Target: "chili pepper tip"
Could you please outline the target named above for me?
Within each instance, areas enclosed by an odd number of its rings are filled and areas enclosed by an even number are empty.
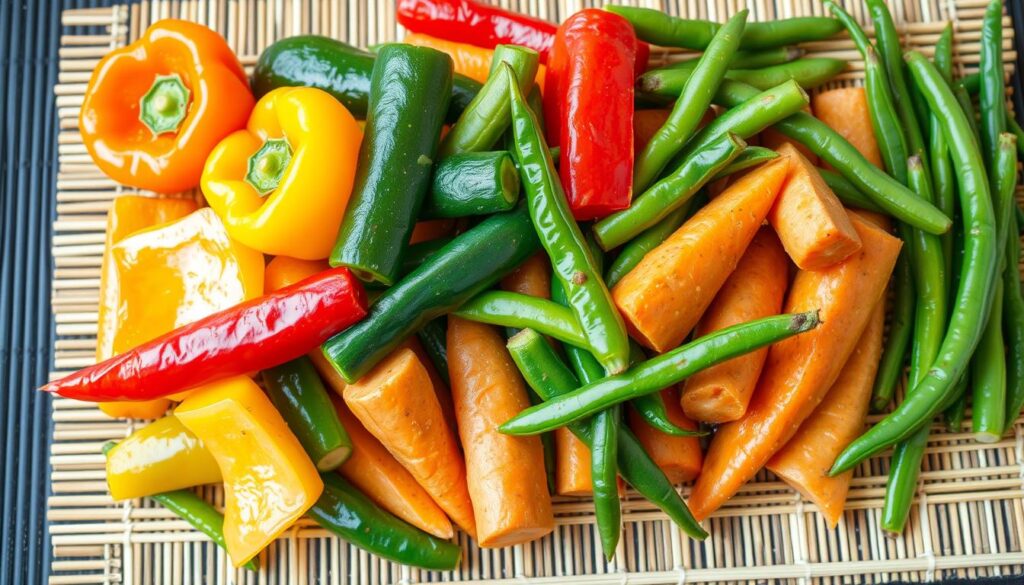
[[[802,313],[794,314],[792,319],[791,328],[793,331],[800,332],[804,332],[816,328],[821,322],[819,314],[821,310],[815,309],[815,310]]]

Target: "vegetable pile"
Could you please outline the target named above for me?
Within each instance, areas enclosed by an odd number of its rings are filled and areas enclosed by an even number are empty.
[[[1020,212],[1013,201],[1021,130],[1007,110],[1001,54],[1002,3],[991,1],[984,22],[980,74],[953,79],[951,27],[936,44],[933,61],[903,47],[884,0],[865,0],[876,31],[874,43],[836,2],[824,1],[832,16],[749,23],[746,9],[721,24],[621,6],[582,10],[556,25],[468,0],[397,0],[397,14],[409,37],[365,51],[325,37],[284,38],[263,51],[250,80],[222,38],[199,24],[157,21],[138,42],[109,54],[93,73],[80,114],[81,136],[98,167],[123,184],[166,196],[123,195],[110,206],[101,280],[97,364],[45,385],[42,391],[96,403],[111,416],[157,420],[104,450],[112,498],[152,497],[225,547],[236,566],[256,569],[260,551],[304,516],[374,555],[428,569],[453,569],[460,561],[456,527],[487,548],[522,544],[553,531],[552,496],[591,496],[602,548],[610,558],[620,543],[620,498],[627,484],[695,539],[708,535],[700,524],[765,467],[813,502],[832,526],[840,521],[854,467],[893,446],[882,528],[903,530],[932,421],[939,414],[957,431],[971,402],[971,426],[977,441],[996,441],[1011,427],[1024,403],[1024,303],[1018,269]],[[829,38],[845,29],[865,60],[865,86],[820,90],[848,65],[836,59],[806,58],[799,44]],[[226,496],[222,514],[189,488],[221,482]],[[650,67],[651,45],[686,49],[683,59]],[[888,410],[908,364],[906,389],[890,414],[864,432],[867,412]],[[207,207],[176,194],[199,186]],[[695,481],[687,503],[675,486]]]

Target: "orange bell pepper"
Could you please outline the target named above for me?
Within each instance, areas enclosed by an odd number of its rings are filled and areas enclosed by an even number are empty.
[[[80,112],[79,126],[84,143],[97,166],[114,180],[132,186],[164,193],[173,193],[194,188],[198,185],[205,160],[219,141],[232,132],[244,126],[254,102],[243,68],[222,37],[205,26],[180,20],[161,20],[150,27],[138,41],[110,53],[100,61],[91,76]]]
[[[114,268],[109,261],[111,248],[126,237],[141,230],[186,216],[198,207],[193,199],[161,199],[129,195],[116,198],[112,204],[107,216],[106,238],[101,273],[96,360],[102,361],[128,348],[114,348],[118,327],[116,306],[120,289],[107,273]],[[116,418],[129,418],[152,419],[162,416],[171,404],[165,398],[153,401],[100,403],[99,408],[109,416]]]
[[[407,33],[402,42],[406,44],[432,48],[447,54],[452,58],[455,72],[482,83],[486,82],[490,72],[494,51],[489,49],[465,43],[447,40],[420,33]],[[542,63],[538,68],[535,83],[539,90],[543,95],[546,72],[546,68]]]
[[[325,91],[308,87],[290,88],[284,87],[268,92],[256,105],[245,129],[232,133],[214,149],[206,163],[201,182],[202,190],[209,204],[223,220],[232,238],[264,253],[310,260],[327,258],[334,244],[352,188],[362,132],[355,119],[342,104]]]
[[[110,493],[115,501],[146,496],[204,484],[218,483],[223,479],[216,461],[197,438],[173,416],[167,416],[150,423],[113,447],[106,456],[106,475]]]
[[[102,265],[97,340],[97,360],[106,360],[186,324],[263,294],[263,255],[232,240],[212,210],[203,209],[187,214],[196,207],[194,201],[122,196],[115,200],[108,217],[107,244]],[[155,418],[166,412],[169,402],[162,400],[102,403],[101,408],[112,417]]]
[[[211,383],[198,390],[179,405],[173,415],[202,441],[217,462],[224,480],[225,502],[223,533],[227,550],[236,568],[246,563],[289,527],[316,502],[323,490],[323,482],[316,468],[269,399],[251,378],[242,376]]]
[[[286,256],[277,256],[266,265],[265,269],[264,292],[270,292],[275,291],[305,279],[310,276],[330,269],[330,265],[324,260],[316,261],[302,260]],[[321,354],[318,349],[312,353]]]

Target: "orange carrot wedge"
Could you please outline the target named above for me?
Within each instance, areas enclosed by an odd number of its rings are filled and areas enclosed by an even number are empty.
[[[783,144],[789,144],[795,148],[806,158],[814,164],[817,165],[819,161],[818,157],[811,150],[801,143],[794,140],[783,134],[771,126],[760,132],[760,146],[775,150],[779,149]],[[812,114],[812,109],[808,106],[804,106],[803,113]]]
[[[762,227],[754,238],[734,271],[726,281],[697,326],[695,335],[700,336],[737,324],[780,313],[788,282],[789,261],[776,235],[767,227]],[[769,349],[765,348],[725,362],[699,372],[685,381],[681,401],[682,410],[691,419],[716,423],[721,423],[739,419],[746,410]]]
[[[541,252],[531,257],[501,280],[500,285],[503,290],[546,299],[550,299],[551,273],[551,267],[546,253]]]
[[[779,157],[744,175],[703,208],[661,244],[646,255],[636,267],[622,278],[612,289],[612,296],[624,319],[631,336],[642,344],[659,352],[675,348],[686,338],[738,262],[771,208],[788,173],[791,157]]]
[[[698,437],[681,437],[668,435],[650,426],[633,408],[629,408],[629,426],[645,450],[673,484],[692,481],[700,472],[704,460]],[[679,404],[679,392],[675,386],[661,391],[669,421],[681,428],[696,431],[697,425],[684,414]]]
[[[835,458],[849,443],[863,432],[882,347],[885,315],[884,298],[877,303],[855,349],[821,403],[801,426],[796,435],[770,459],[766,467],[807,498],[816,504],[830,526],[834,528],[842,515],[853,470],[829,478],[828,472]]]
[[[821,177],[816,168],[791,145],[785,144],[776,151],[792,160],[789,175],[768,217],[769,222],[776,231],[786,251],[797,266],[803,270],[821,270],[844,260],[856,252],[862,244],[843,206]]]
[[[634,111],[634,123],[633,127],[634,143],[634,149],[636,153],[640,153],[658,130],[662,127],[669,117],[670,111],[665,109],[642,109]]]
[[[870,162],[879,168],[883,168],[883,164],[871,121],[864,87],[851,87],[831,90],[818,93],[813,97],[812,104],[816,117],[841,135],[851,144]]]
[[[562,427],[554,431],[556,469],[555,474],[556,494],[563,496],[588,496],[592,494],[591,455],[588,447],[566,428]]]
[[[387,450],[381,443],[368,432],[343,403],[338,395],[331,398],[338,415],[352,442],[352,453],[337,471],[380,506],[416,527],[439,538],[450,539],[453,535],[453,528],[448,518],[431,497]]]
[[[494,54],[493,50],[464,43],[446,40],[420,33],[409,33],[404,38],[402,43],[431,48],[448,54],[453,59],[454,72],[483,83],[487,80]],[[539,65],[535,82],[543,93],[546,69],[545,65]]]
[[[345,403],[362,424],[410,473],[457,525],[474,537],[476,526],[466,480],[466,468],[453,431],[446,422],[426,369],[411,348],[402,348],[392,353],[358,381],[345,387],[343,394]]]
[[[861,250],[846,261],[824,271],[799,271],[791,286],[783,313],[819,309],[821,324],[816,330],[771,345],[765,366],[747,410],[741,419],[720,426],[710,445],[702,472],[688,502],[696,519],[704,519],[731,497],[792,437],[825,395],[854,349],[886,287],[902,243],[881,229],[855,216],[850,217],[864,245]]]
[[[544,468],[544,454],[539,436],[513,436],[500,433],[497,427],[529,406],[526,387],[506,348],[504,339],[490,326],[450,316],[447,333],[447,353],[459,435],[465,451],[468,487],[476,522],[478,544],[486,548],[510,546],[539,538],[553,531],[554,521]]]

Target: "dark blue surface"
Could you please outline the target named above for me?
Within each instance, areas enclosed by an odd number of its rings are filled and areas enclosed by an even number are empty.
[[[111,0],[0,0],[0,55],[3,65],[0,82],[0,207],[0,389],[0,440],[5,451],[0,470],[3,486],[0,514],[0,585],[45,583],[50,563],[50,545],[45,525],[45,511],[48,492],[48,453],[52,427],[48,397],[29,390],[42,384],[51,365],[54,331],[49,299],[52,262],[50,255],[51,226],[54,219],[57,127],[53,91],[56,80],[61,9],[110,5]],[[1007,1],[1019,42],[1024,40],[1024,2]],[[1015,111],[1024,112],[1024,91],[1016,78]],[[1024,58],[1024,45],[1017,52]]]

